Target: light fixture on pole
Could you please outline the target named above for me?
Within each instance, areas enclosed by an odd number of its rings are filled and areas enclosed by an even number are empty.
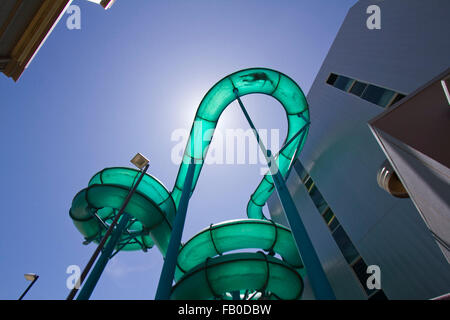
[[[30,285],[27,288],[19,298],[19,300],[22,300],[23,298],[33,285],[37,280],[40,277],[36,274],[32,273],[25,273],[24,276],[26,280],[31,281]]]
[[[142,170],[149,162],[149,160],[143,155],[140,153],[138,153],[129,161],[139,169]]]

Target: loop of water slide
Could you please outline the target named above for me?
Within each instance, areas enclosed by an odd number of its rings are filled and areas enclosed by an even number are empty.
[[[286,263],[280,260],[262,253],[244,253],[246,252],[223,255],[212,259],[208,259],[189,272],[189,276],[185,276],[176,283],[172,290],[171,299],[176,300],[203,300],[215,298],[221,298],[228,293],[235,291],[252,290],[263,292],[269,292],[280,299],[287,300],[295,300],[301,297],[303,290],[303,282],[302,278],[298,272]]]
[[[283,226],[270,221],[258,219],[239,219],[227,221],[212,225],[199,232],[183,245],[178,254],[177,267],[175,278],[176,282],[182,277],[184,273],[188,272],[198,265],[202,263],[207,259],[232,251],[243,249],[261,249],[271,254],[279,254],[288,265],[296,269],[303,274],[303,264],[296,247],[291,233],[289,229]]]
[[[194,191],[211,139],[205,139],[216,127],[220,116],[227,106],[236,99],[233,89],[237,89],[240,97],[250,94],[265,94],[271,96],[280,102],[286,114],[288,125],[287,136],[284,142],[285,143],[295,136],[300,130],[304,129],[304,134],[296,137],[283,151],[276,159],[279,170],[284,177],[288,174],[291,165],[296,156],[303,146],[306,139],[309,122],[309,110],[305,96],[299,86],[289,77],[277,71],[264,68],[253,68],[239,71],[227,76],[214,85],[205,96],[201,102],[196,114],[174,187],[171,193],[177,207],[180,201],[181,193],[187,173],[187,169],[192,158],[196,160],[196,167],[191,192]],[[268,171],[250,199],[247,208],[247,214],[248,218],[264,219],[262,208],[274,190],[273,179]]]
[[[129,233],[124,233],[118,245],[123,250],[140,250],[144,244],[146,250],[156,244],[161,252],[165,255],[170,237],[172,221],[175,215],[175,205],[169,192],[160,181],[150,175],[145,174],[135,193],[124,210],[136,220],[128,227]],[[92,177],[87,187],[79,192],[74,199],[69,213],[75,225],[85,238],[98,243],[108,227],[103,225],[100,219],[107,222],[114,218],[114,212],[119,209],[127,196],[129,190],[137,178],[139,171],[134,169],[117,167],[104,169]],[[133,240],[129,243],[125,242],[133,235],[143,234],[134,238],[140,242]]]
[[[284,108],[288,122],[288,131],[285,142],[290,141],[276,159],[279,169],[283,176],[287,175],[293,161],[305,142],[309,123],[309,112],[305,96],[297,84],[284,74],[273,70],[261,68],[254,68],[239,71],[224,78],[211,88],[204,98],[198,108],[173,190],[170,194],[160,181],[150,175],[145,175],[125,211],[133,217],[132,224],[128,226],[128,232],[123,234],[118,246],[123,250],[134,250],[151,248],[155,243],[165,257],[170,235],[172,222],[180,200],[181,192],[191,159],[195,160],[195,173],[190,194],[194,191],[211,139],[204,139],[205,133],[215,129],[218,119],[223,111],[236,97],[233,90],[237,89],[239,97],[258,92],[271,96],[278,100]],[[107,222],[113,219],[114,215],[125,199],[137,176],[138,171],[130,168],[107,168],[98,173],[91,179],[87,188],[80,191],[73,200],[70,215],[75,225],[88,241],[99,242],[107,227]],[[187,273],[178,282],[182,282],[174,292],[174,298],[179,296],[178,292],[184,292],[181,288],[189,287],[192,280],[198,273],[199,256],[189,264],[189,258],[183,254],[193,249],[189,243],[198,243],[198,249],[204,248],[203,257],[208,261],[211,257],[209,251],[212,244],[224,247],[224,251],[243,249],[229,241],[201,243],[202,231],[187,243],[181,250],[179,264]],[[248,218],[265,219],[262,209],[274,189],[272,177],[267,173],[251,197],[247,209]],[[244,220],[240,223],[226,222],[212,233],[220,233],[219,229],[231,231],[239,239],[243,240],[242,227],[268,229],[269,221],[257,223],[249,220]],[[221,264],[244,269],[250,264],[261,265],[261,254],[258,258],[232,259],[221,262],[225,255],[211,259],[214,270],[222,270]],[[301,279],[300,274],[287,263],[273,257],[268,257],[268,264],[281,273],[275,271],[270,274],[271,283],[278,283],[279,277],[294,273]],[[267,231],[248,234],[243,243],[249,244],[244,248],[257,248],[266,249],[268,238],[274,231]],[[298,254],[292,254],[292,250],[295,246],[292,240],[286,246],[292,249],[272,247],[287,261],[298,267],[302,265]],[[297,298],[292,292],[281,292],[275,290],[270,290],[280,297]],[[246,289],[259,289],[254,281]],[[216,271],[217,285],[221,282],[220,272]],[[277,226],[281,234],[285,234],[287,229]],[[293,138],[302,128],[304,133]],[[297,287],[297,292],[302,292],[303,285]],[[177,277],[183,273],[178,268]],[[234,276],[224,272],[225,277]],[[238,279],[240,275],[234,275]]]

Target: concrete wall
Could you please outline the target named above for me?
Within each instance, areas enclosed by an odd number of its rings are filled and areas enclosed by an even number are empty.
[[[379,188],[376,181],[376,173],[385,157],[369,129],[367,122],[382,112],[383,108],[326,84],[326,80],[331,72],[349,77],[407,94],[419,87],[447,68],[450,54],[450,43],[442,33],[450,27],[447,15],[450,10],[450,2],[446,0],[434,0],[430,1],[412,0],[372,1],[363,0],[354,5],[350,10],[307,96],[310,105],[311,125],[308,138],[300,159],[356,247],[368,265],[375,264],[380,266],[382,275],[382,288],[389,299],[427,299],[450,291],[450,268],[414,206],[410,200],[394,198]],[[323,239],[333,240],[328,229],[319,227],[319,222],[305,217],[305,222],[331,282],[337,283],[343,274],[336,259],[340,253],[339,249]],[[366,27],[367,7],[376,3],[381,9],[381,30],[370,30]],[[319,216],[314,207],[307,203],[307,196],[291,189],[303,217]],[[275,194],[269,201],[269,209],[275,220],[280,211]],[[359,297],[354,288],[348,295],[337,293],[338,298]],[[360,285],[349,280],[347,285],[355,288]]]

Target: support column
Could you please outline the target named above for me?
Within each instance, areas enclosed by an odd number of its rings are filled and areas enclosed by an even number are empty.
[[[272,155],[270,150],[266,150],[266,148],[261,140],[257,131],[239,96],[237,87],[234,91],[236,98],[249,124],[255,135],[261,149],[266,158],[274,183],[277,194],[282,206],[298,250],[303,262],[315,296],[319,300],[335,300],[336,298],[324,271],[303,223],[287,187],[284,179]]]
[[[155,300],[169,300],[176,267],[178,254],[181,243],[182,234],[183,232],[192,185],[195,169],[194,159],[191,159],[188,168],[186,178],[184,183],[179,205],[174,221],[170,239],[167,251],[156,294]]]
[[[121,218],[119,223],[114,230],[103,251],[96,263],[93,269],[89,275],[76,300],[88,300],[90,297],[112,254],[114,249],[119,241],[121,236],[125,230],[128,223],[131,217],[126,213],[124,213]]]

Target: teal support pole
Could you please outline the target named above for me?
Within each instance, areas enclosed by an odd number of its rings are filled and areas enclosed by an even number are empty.
[[[162,271],[160,277],[156,294],[155,300],[169,300],[170,298],[173,281],[177,262],[178,255],[187,212],[195,169],[194,159],[191,159],[188,168],[185,182],[184,183],[179,205],[174,221],[173,227]]]
[[[335,300],[336,298],[324,271],[303,223],[287,187],[285,181],[272,156],[270,150],[268,150],[268,156],[272,158],[271,162],[269,163],[276,191],[284,211],[295,241],[298,250],[305,266],[306,271],[315,295],[318,300]]]
[[[76,300],[89,300],[90,297],[112,254],[114,249],[116,246],[130,219],[130,216],[126,213],[124,213],[121,218],[119,223],[113,232],[110,238],[106,244],[104,249],[102,253],[96,263],[93,269],[81,290]]]
[[[255,135],[261,149],[266,158],[274,183],[276,191],[284,211],[298,250],[303,262],[315,296],[319,300],[335,300],[336,298],[309,237],[293,200],[285,183],[285,181],[272,155],[270,150],[266,150],[264,144],[261,140],[257,131],[238,94],[238,89],[235,87],[234,92],[240,106]]]

